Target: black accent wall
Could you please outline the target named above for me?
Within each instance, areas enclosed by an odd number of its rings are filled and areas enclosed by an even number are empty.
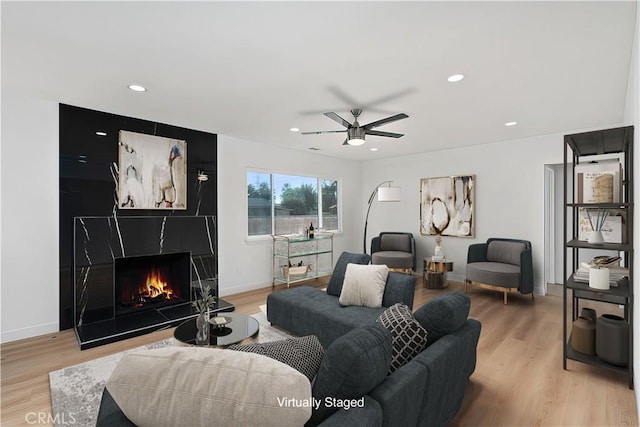
[[[217,135],[156,122],[107,113],[63,104],[59,104],[59,178],[60,310],[60,330],[74,328],[74,294],[73,271],[74,247],[74,217],[135,217],[150,217],[150,227],[161,219],[156,217],[189,217],[204,216],[217,217]],[[185,140],[187,144],[187,210],[118,210],[117,205],[117,195],[118,133],[123,130],[170,138]],[[182,233],[177,230],[188,247],[192,238],[194,246],[200,245],[201,236],[196,236],[191,230],[185,229]],[[141,233],[142,239],[149,238],[149,246],[157,246],[158,233],[154,232],[147,235]],[[209,177],[209,181],[198,181],[197,176],[198,170],[204,170]],[[106,136],[96,136],[96,131],[106,132]],[[217,278],[217,261],[213,273]],[[213,247],[217,247],[217,242],[213,242]]]

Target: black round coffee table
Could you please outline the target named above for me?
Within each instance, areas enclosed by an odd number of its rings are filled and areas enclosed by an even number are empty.
[[[237,343],[258,333],[259,329],[259,325],[256,319],[250,316],[239,313],[231,313],[223,312],[216,315],[230,318],[227,324],[220,328],[209,324],[209,344],[200,344],[196,343],[196,335],[197,331],[196,322],[196,318],[189,319],[177,326],[174,332],[174,338],[182,343],[190,345],[209,346],[226,346]]]

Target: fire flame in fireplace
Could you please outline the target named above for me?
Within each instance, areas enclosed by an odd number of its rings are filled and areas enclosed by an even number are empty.
[[[147,296],[151,297],[155,297],[165,293],[168,300],[170,298],[173,292],[166,281],[162,277],[158,271],[154,270],[149,273],[146,278],[146,289],[143,289],[143,291]]]
[[[146,278],[139,288],[137,295],[134,296],[135,302],[141,305],[148,303],[152,303],[165,301],[169,301],[175,299],[174,291],[166,280],[159,271],[154,269],[147,274]]]

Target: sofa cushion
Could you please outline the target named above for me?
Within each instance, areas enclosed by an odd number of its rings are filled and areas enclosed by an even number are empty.
[[[507,241],[493,240],[488,243],[487,252],[487,261],[510,264],[520,266],[520,254],[526,247],[524,243],[520,242]]]
[[[309,335],[303,337],[280,340],[271,342],[241,345],[231,345],[226,349],[260,354],[272,358],[292,367],[306,376],[311,381],[316,375],[325,351],[317,337],[313,335]]]
[[[413,269],[413,255],[409,252],[387,251],[380,251],[372,254],[372,264],[392,266],[395,268]]]
[[[314,398],[321,403],[311,416],[311,425],[317,425],[340,408],[326,404],[328,401],[359,398],[384,381],[391,362],[392,352],[392,342],[391,333],[379,324],[374,323],[354,329],[336,340],[328,347],[313,385],[312,393]]]
[[[342,290],[339,299],[339,303],[344,306],[362,306],[374,308],[381,307],[387,278],[389,271],[387,265],[368,265],[348,264],[346,270]]]
[[[377,321],[390,331],[392,336],[392,359],[388,374],[390,374],[408,362],[426,347],[428,332],[419,322],[415,320],[410,309],[404,303],[397,303],[381,314]]]
[[[383,251],[392,251],[411,252],[411,240],[409,235],[405,234],[385,234],[387,233],[381,235],[380,240],[380,249]]]
[[[339,297],[342,289],[346,268],[349,263],[356,264],[360,264],[364,265],[368,264],[371,258],[368,254],[343,252],[338,259],[335,265],[326,290],[327,294]]]
[[[136,425],[171,426],[185,426],[210,425],[213,419],[216,425],[249,425],[257,420],[263,425],[279,425],[301,426],[308,420],[311,414],[311,408],[282,405],[282,398],[311,399],[311,388],[309,380],[304,375],[287,365],[262,355],[219,349],[184,347],[167,347],[125,354],[108,380],[106,388],[127,418]]]
[[[465,276],[467,280],[508,288],[518,288],[520,285],[520,267],[516,265],[494,262],[479,262],[467,264]]]
[[[443,336],[453,332],[457,330],[465,324],[470,310],[470,298],[465,294],[459,291],[455,291],[441,295],[425,303],[414,312],[414,317],[428,332],[427,347]]]

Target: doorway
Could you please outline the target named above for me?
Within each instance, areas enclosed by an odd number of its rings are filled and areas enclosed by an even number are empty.
[[[563,275],[564,225],[563,204],[564,206],[564,166],[561,162],[560,164],[544,164],[544,280],[545,294],[550,291],[549,285],[560,285],[564,282]],[[569,182],[570,187],[573,182]],[[569,216],[568,221],[572,220]]]

